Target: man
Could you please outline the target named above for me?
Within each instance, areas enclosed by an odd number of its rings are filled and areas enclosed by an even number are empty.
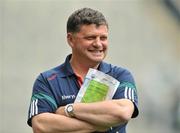
[[[132,76],[128,70],[103,62],[103,60],[107,54],[108,44],[108,24],[103,14],[95,10],[88,8],[84,8],[76,11],[69,17],[67,24],[67,39],[68,43],[72,49],[72,54],[68,55],[65,62],[59,66],[40,74],[34,83],[31,104],[29,110],[28,123],[33,129],[34,133],[90,133],[94,132],[115,133],[126,133],[126,124],[132,117],[136,117],[138,115],[137,100],[137,94],[135,84]],[[83,82],[83,80],[89,69],[89,68],[93,68],[110,75],[120,81],[120,84],[112,100],[109,100],[91,103],[73,103]]]

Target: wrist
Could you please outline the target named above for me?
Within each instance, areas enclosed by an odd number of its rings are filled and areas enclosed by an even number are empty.
[[[75,116],[74,111],[74,109],[73,104],[67,104],[64,109],[65,115],[69,117],[74,117]]]

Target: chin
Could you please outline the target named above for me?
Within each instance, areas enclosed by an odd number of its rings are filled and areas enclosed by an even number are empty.
[[[90,60],[93,62],[98,63],[100,63],[102,61],[103,61],[104,58],[94,58]]]
[[[104,60],[105,56],[105,55],[96,56],[92,55],[91,55],[87,56],[87,57],[90,62],[97,63],[99,63]]]

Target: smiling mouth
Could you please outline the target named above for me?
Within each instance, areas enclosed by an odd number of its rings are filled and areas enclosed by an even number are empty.
[[[95,53],[100,53],[104,51],[102,50],[89,50],[90,52]]]

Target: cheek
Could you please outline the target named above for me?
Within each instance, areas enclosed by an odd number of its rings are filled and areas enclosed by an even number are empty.
[[[93,42],[87,41],[81,41],[80,45],[81,49],[89,49],[87,48],[91,47],[92,43]]]
[[[77,44],[77,45],[76,49],[83,52],[87,49],[88,49],[88,45],[87,45],[84,43],[81,43]]]
[[[103,45],[103,46],[106,50],[108,47],[108,42],[104,42]]]

